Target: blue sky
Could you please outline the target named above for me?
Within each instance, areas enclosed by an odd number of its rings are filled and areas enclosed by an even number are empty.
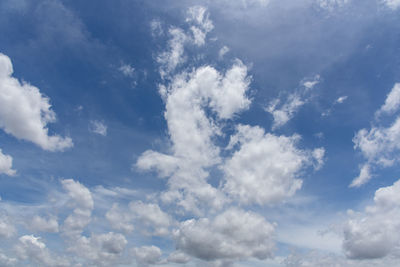
[[[2,0],[0,7],[0,266],[286,266],[396,266],[400,256],[399,156],[400,148],[400,0],[302,0],[134,1]]]

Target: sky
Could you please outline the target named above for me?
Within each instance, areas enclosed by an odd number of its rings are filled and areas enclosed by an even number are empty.
[[[1,0],[0,5],[0,266],[205,266],[330,267],[399,266],[400,255],[400,0],[394,0],[150,0],[79,1],[63,0]]]

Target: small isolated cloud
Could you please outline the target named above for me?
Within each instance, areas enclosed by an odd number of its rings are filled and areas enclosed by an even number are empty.
[[[218,57],[219,55],[219,59],[223,59],[224,55],[230,51],[229,47],[225,46],[224,46],[219,50]]]
[[[16,174],[16,170],[13,170],[12,168],[12,164],[13,158],[10,156],[2,153],[2,151],[0,148],[0,174],[5,174],[10,176],[14,176]]]
[[[135,67],[134,69],[131,65],[127,64],[123,64],[119,67],[119,71],[124,75],[128,77],[133,77],[135,73]]]
[[[341,104],[345,102],[343,101],[346,101],[348,97],[349,96],[343,96],[339,97],[338,99],[336,99],[335,103]]]
[[[276,130],[284,125],[290,120],[291,120],[301,107],[309,101],[310,94],[312,89],[320,82],[320,76],[316,75],[311,79],[306,79],[301,82],[301,88],[292,93],[288,95],[285,102],[278,98],[276,98],[269,102],[268,106],[264,110],[269,113],[273,116],[273,121],[272,130]]]
[[[105,122],[95,120],[94,121],[90,121],[89,128],[90,131],[97,134],[104,136],[108,135],[107,134],[107,126],[103,123]]]
[[[12,77],[13,71],[13,67],[9,57],[0,53],[0,126],[5,132],[14,136],[14,137],[32,142],[44,149],[50,151],[62,151],[73,146],[72,138],[66,137],[62,137],[58,135],[49,136],[48,131],[47,124],[56,121],[56,115],[51,107],[49,98],[42,95],[38,88],[25,82],[20,83],[17,79]]]

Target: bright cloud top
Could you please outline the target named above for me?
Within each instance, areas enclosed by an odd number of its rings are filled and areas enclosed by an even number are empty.
[[[24,82],[21,84],[17,79],[12,77],[13,67],[9,57],[0,53],[0,126],[5,132],[14,136],[19,139],[23,139],[32,142],[46,150],[53,151],[62,151],[73,146],[71,138],[67,137],[64,138],[57,135],[48,136],[48,131],[47,124],[56,121],[56,116],[49,103],[49,99],[41,94],[38,88]]]

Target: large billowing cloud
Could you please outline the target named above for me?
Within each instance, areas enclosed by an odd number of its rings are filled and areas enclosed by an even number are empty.
[[[348,258],[365,259],[382,258],[390,254],[399,256],[398,251],[400,244],[400,181],[396,181],[393,185],[378,189],[375,193],[373,205],[367,207],[363,213],[350,213],[351,217],[346,223],[344,231],[344,240],[343,247]]]
[[[13,71],[13,67],[9,57],[0,53],[0,126],[5,132],[14,136],[19,139],[23,139],[32,142],[46,150],[53,151],[62,151],[73,146],[71,138],[67,137],[62,137],[58,135],[49,135],[48,132],[47,124],[56,121],[56,116],[49,102],[49,98],[42,95],[38,88],[25,82],[21,83],[15,78],[12,77]]]

